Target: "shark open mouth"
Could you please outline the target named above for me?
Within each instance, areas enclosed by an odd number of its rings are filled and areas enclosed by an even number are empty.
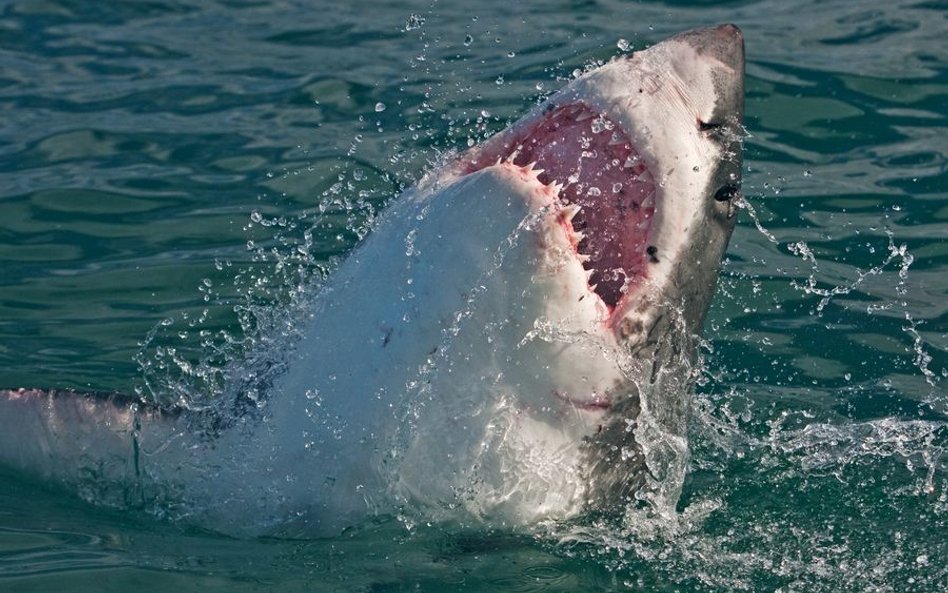
[[[647,263],[655,258],[648,245],[649,228],[656,209],[656,182],[625,131],[615,122],[582,102],[575,102],[563,105],[549,106],[543,114],[482,145],[466,164],[465,172],[470,173],[505,159],[522,166],[532,164],[541,172],[537,178],[544,184],[556,183],[562,186],[559,196],[564,205],[577,205],[580,209],[571,219],[573,243],[585,269],[589,271],[589,286],[611,311],[618,306],[629,289],[647,276]]]

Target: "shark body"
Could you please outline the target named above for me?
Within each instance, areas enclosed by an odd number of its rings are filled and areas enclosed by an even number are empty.
[[[743,40],[737,27],[726,25],[686,32],[584,74],[504,131],[447,162],[400,198],[370,235],[318,291],[281,374],[271,383],[263,410],[212,435],[194,430],[195,420],[185,411],[159,411],[119,396],[30,389],[0,390],[0,463],[61,483],[99,504],[144,506],[214,530],[243,535],[328,535],[378,514],[419,513],[431,518],[516,526],[626,508],[646,490],[666,488],[675,497],[676,478],[661,475],[671,466],[683,468],[687,450],[684,426],[690,394],[689,364],[733,225],[740,190],[743,105]]]

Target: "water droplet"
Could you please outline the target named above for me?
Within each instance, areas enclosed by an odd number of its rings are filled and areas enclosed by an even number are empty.
[[[591,127],[593,133],[600,133],[606,130],[611,130],[614,128],[614,124],[609,120],[602,116],[598,116],[592,120]]]
[[[425,22],[425,18],[417,13],[411,13],[406,22],[404,30],[409,31],[415,30],[423,26]]]
[[[464,46],[469,46],[473,43],[474,39],[470,34],[469,34],[465,36],[464,43],[463,41]]]
[[[498,85],[503,85],[504,83],[504,77],[505,76],[502,75],[498,76],[495,82]]]
[[[406,250],[405,251],[405,255],[410,257],[416,254],[415,247],[415,241],[417,232],[416,229],[412,229],[407,235],[405,241]]]
[[[378,112],[383,112],[386,108],[385,104],[381,102],[377,102],[375,105],[375,111]]]
[[[620,38],[617,42],[617,47],[622,51],[626,52],[630,50],[631,46],[629,42],[625,38]]]

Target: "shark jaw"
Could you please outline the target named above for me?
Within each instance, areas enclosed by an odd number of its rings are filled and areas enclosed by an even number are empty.
[[[630,516],[643,501],[663,515],[677,503],[688,459],[687,429],[694,337],[699,334],[715,288],[720,263],[734,227],[740,191],[743,140],[744,50],[741,31],[732,24],[686,32],[585,74],[511,128],[462,157],[462,170],[474,170],[496,159],[526,164],[542,171],[536,180],[557,190],[544,236],[564,254],[558,267],[574,273],[559,273],[560,289],[551,288],[546,306],[563,327],[582,333],[604,353],[597,359],[571,343],[562,350],[577,358],[573,370],[587,369],[592,381],[577,381],[571,372],[550,372],[560,382],[553,395],[580,413],[591,430],[582,437],[580,452],[587,501],[583,511]],[[556,305],[556,294],[567,298]],[[571,311],[567,299],[576,298]]]
[[[683,481],[688,451],[685,425],[690,401],[692,348],[713,294],[721,260],[735,222],[736,202],[740,195],[743,106],[743,42],[738,28],[728,25],[681,34],[634,55],[617,59],[575,80],[510,128],[463,154],[422,185],[451,194],[436,197],[468,202],[476,195],[507,198],[507,226],[518,226],[518,241],[485,282],[481,309],[472,311],[467,330],[489,330],[497,364],[469,355],[445,365],[453,380],[470,374],[462,368],[478,368],[477,384],[467,388],[498,403],[483,441],[454,448],[479,452],[463,459],[476,471],[460,473],[452,492],[475,492],[462,496],[464,507],[477,516],[519,524],[592,512],[625,513],[646,499],[657,508],[674,508]],[[399,482],[410,499],[433,502],[423,471],[449,462],[430,451],[445,444],[418,440],[407,448]],[[496,214],[468,218],[451,240],[477,242],[496,226]],[[453,344],[458,351],[481,351],[462,330]],[[431,392],[443,394],[434,378]],[[503,199],[486,207],[503,208]]]
[[[596,303],[601,330],[633,352],[656,342],[664,309],[676,305],[689,332],[698,333],[714,289],[720,261],[734,226],[736,203],[740,197],[743,108],[743,41],[738,27],[725,25],[682,33],[641,52],[622,57],[575,80],[513,126],[462,155],[447,176],[466,175],[503,162],[536,174],[525,178],[546,186],[555,199],[544,206],[555,212],[548,225],[559,229],[544,232],[563,251],[569,252],[582,267],[588,296]],[[606,399],[598,395],[590,401],[593,408],[607,408]],[[575,279],[575,275],[564,275],[564,283]],[[583,291],[565,290],[565,295]]]

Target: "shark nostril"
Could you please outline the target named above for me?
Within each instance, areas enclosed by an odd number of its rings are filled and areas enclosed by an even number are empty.
[[[698,123],[698,127],[699,131],[710,131],[719,129],[722,125],[721,123],[713,122],[707,122],[699,120]]]

